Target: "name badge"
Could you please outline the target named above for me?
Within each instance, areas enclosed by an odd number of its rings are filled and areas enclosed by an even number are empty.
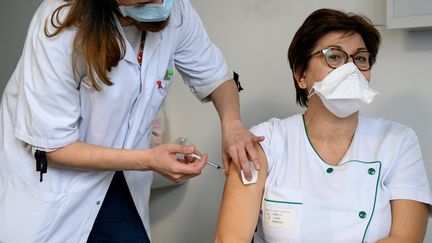
[[[297,214],[296,210],[292,209],[288,209],[272,207],[268,207],[270,208],[265,208],[263,217],[265,218],[265,222],[267,226],[272,227],[284,229],[295,229],[296,225],[296,218]]]

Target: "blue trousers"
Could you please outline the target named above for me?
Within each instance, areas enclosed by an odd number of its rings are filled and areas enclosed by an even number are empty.
[[[117,171],[114,176],[92,229],[89,237],[87,243],[150,243],[148,236],[136,209],[122,171]]]

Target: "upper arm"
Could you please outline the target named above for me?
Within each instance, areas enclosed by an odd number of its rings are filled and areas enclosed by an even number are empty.
[[[432,204],[432,192],[431,192],[425,166],[420,147],[419,141],[414,131],[409,129],[401,139],[403,141],[399,147],[394,149],[398,152],[397,153],[388,175],[384,180],[384,184],[389,189],[391,197],[390,200],[396,200],[401,199],[412,200],[428,204]]]
[[[261,166],[257,183],[248,185],[244,185],[241,180],[240,176],[236,167],[233,163],[230,163],[229,172],[225,184],[221,207],[218,221],[216,237],[216,242],[251,242],[252,237],[256,227],[258,220],[260,209],[263,194],[268,170],[266,157],[261,147],[257,143],[256,147]]]
[[[198,14],[188,0],[183,1],[179,1],[182,5],[181,24],[176,28],[178,33],[176,49],[174,55],[175,65],[182,77],[184,82],[189,86],[191,90],[198,99],[202,101],[209,101],[208,96],[222,83],[232,78],[232,74],[229,70],[227,65],[219,48],[215,46],[209,38],[204,26]]]
[[[15,133],[16,137],[26,143],[36,147],[53,149],[61,147],[77,140],[79,135],[77,126],[80,115],[80,95],[75,78],[72,62],[72,51],[71,44],[75,35],[74,30],[66,30],[53,37],[47,37],[43,29],[43,23],[35,21],[30,27],[21,58],[14,75],[11,80],[16,83],[15,126]]]
[[[423,242],[427,226],[429,214],[428,206],[423,203],[411,200],[391,200],[392,223],[391,230],[389,238],[378,241],[382,243],[387,242],[413,242],[411,243],[419,242]]]

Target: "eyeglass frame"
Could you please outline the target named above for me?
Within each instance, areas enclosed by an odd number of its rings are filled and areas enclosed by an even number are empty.
[[[334,50],[342,51],[346,55],[346,59],[344,61],[340,66],[341,66],[347,63],[350,57],[351,58],[353,59],[353,62],[360,71],[368,71],[372,68],[372,64],[370,58],[370,54],[368,50],[367,49],[354,52],[353,54],[348,54],[347,52],[340,48],[336,47],[328,47],[323,49],[322,49],[315,52],[311,54],[309,58],[313,58],[312,57],[317,55],[318,54],[323,54],[324,58],[325,61],[328,66],[333,69],[335,69],[338,67],[332,67],[328,62],[326,56],[326,52],[333,49]],[[368,69],[362,69],[356,64],[355,60],[355,56],[360,53],[364,53],[362,52],[367,52],[369,55],[368,59],[369,67]]]

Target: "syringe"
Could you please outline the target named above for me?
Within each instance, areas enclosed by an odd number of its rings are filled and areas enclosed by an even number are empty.
[[[207,159],[206,163],[211,166],[219,170],[222,170],[223,168],[223,167],[215,163],[208,160]],[[200,160],[201,158],[201,157],[197,155],[192,153],[193,154],[189,154],[187,155]]]

